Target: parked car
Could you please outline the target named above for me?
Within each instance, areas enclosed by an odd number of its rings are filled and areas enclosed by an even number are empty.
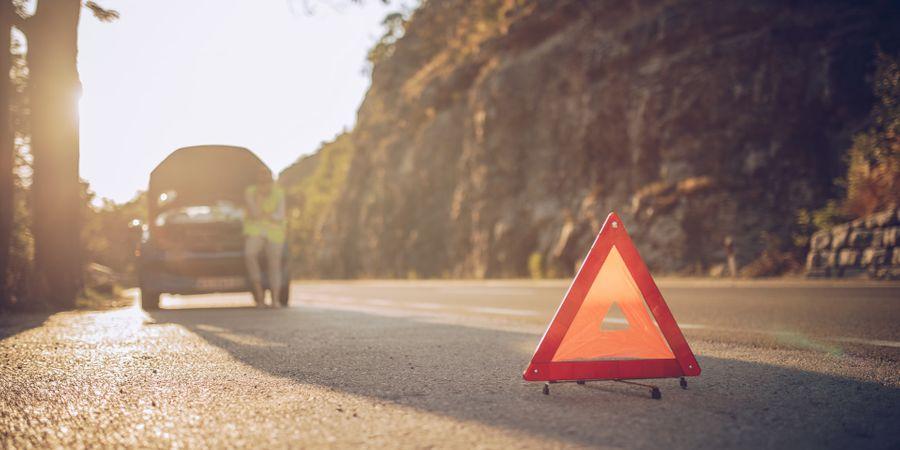
[[[138,253],[138,270],[142,308],[146,310],[159,309],[160,294],[195,294],[251,291],[244,258],[244,239],[242,233],[245,189],[262,175],[272,176],[272,172],[256,155],[246,148],[220,145],[207,145],[181,148],[173,152],[151,172],[147,196],[148,218],[144,226]],[[290,276],[288,247],[285,243],[282,265],[284,283],[278,300],[283,306],[288,304]],[[264,254],[260,262],[262,268],[264,288],[269,290],[266,264]]]

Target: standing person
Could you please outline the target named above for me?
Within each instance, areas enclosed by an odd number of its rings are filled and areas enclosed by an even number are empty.
[[[723,244],[724,244],[725,252],[727,260],[727,264],[730,274],[731,278],[736,278],[737,274],[736,259],[733,239],[730,235],[725,237]]]
[[[281,257],[286,235],[285,208],[285,194],[282,188],[276,185],[267,173],[261,176],[256,184],[250,186],[245,190],[246,213],[243,228],[245,239],[245,256],[248,273],[253,291],[254,300],[259,307],[265,307],[265,294],[263,289],[259,258],[262,251],[266,252],[269,287],[272,295],[271,307],[278,308],[282,285]]]

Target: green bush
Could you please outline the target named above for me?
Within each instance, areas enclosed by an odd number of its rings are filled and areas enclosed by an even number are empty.
[[[881,53],[878,58],[878,63],[875,75],[874,90],[878,101],[873,109],[871,127],[866,131],[856,136],[853,145],[848,154],[847,197],[844,205],[846,212],[855,217],[864,216],[896,205],[900,194],[900,60],[895,56],[891,57]]]
[[[321,228],[333,209],[345,182],[354,150],[350,135],[345,133],[339,136],[332,142],[324,143],[315,156],[318,160],[311,174],[286,187],[288,194],[288,210],[293,273],[316,276],[321,274],[316,264],[317,259],[313,249],[328,248],[322,241]]]
[[[900,57],[879,52],[872,90],[878,100],[871,111],[871,125],[863,132],[856,135],[846,157],[848,167],[846,176],[836,180],[836,184],[844,188],[844,195],[840,199],[830,201],[822,208],[812,213],[808,217],[801,215],[799,222],[805,220],[811,224],[815,230],[826,229],[838,223],[866,215],[895,206],[900,198]]]

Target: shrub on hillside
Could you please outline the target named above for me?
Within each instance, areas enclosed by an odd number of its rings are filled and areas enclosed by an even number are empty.
[[[878,100],[872,112],[872,124],[869,129],[855,137],[853,145],[848,153],[847,196],[843,207],[851,217],[861,217],[896,205],[900,196],[900,58],[888,56],[882,53],[878,58],[878,64],[875,75],[874,90]]]

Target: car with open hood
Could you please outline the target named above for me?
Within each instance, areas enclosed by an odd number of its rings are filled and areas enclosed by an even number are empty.
[[[246,148],[221,145],[205,145],[181,148],[170,154],[151,172],[147,196],[147,217],[138,251],[138,271],[142,308],[150,310],[159,308],[160,294],[195,294],[251,291],[245,264],[243,226],[245,189],[263,177],[272,177],[272,172],[255,154]],[[278,300],[284,306],[288,302],[290,275],[289,266],[290,256],[285,243],[282,265],[284,285]],[[264,288],[269,289],[265,257],[261,257]]]

